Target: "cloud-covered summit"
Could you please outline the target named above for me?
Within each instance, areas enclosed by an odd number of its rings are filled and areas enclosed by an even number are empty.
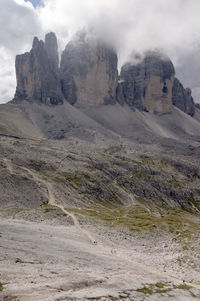
[[[36,6],[39,0],[32,0],[35,4],[35,9],[30,2],[26,2],[22,0],[0,0],[3,8],[0,13],[0,29],[1,33],[0,48],[0,56],[1,68],[0,74],[1,80],[0,88],[1,98],[0,102],[5,102],[9,100],[13,97],[15,85],[14,64],[14,60],[15,54],[30,50],[32,37],[36,35],[43,39],[45,33],[49,31],[53,31],[57,34],[60,50],[63,50],[66,44],[75,33],[83,28],[88,29],[106,42],[111,44],[118,49],[119,57],[119,65],[125,62],[132,51],[139,52],[157,48],[162,49],[173,61],[178,71],[178,76],[183,82],[185,86],[190,86],[194,92],[195,100],[198,101],[198,96],[200,88],[200,84],[198,72],[200,65],[200,21],[199,17],[200,5],[200,0],[175,0],[171,1],[167,0],[108,0],[100,0],[96,1],[90,0],[43,0],[44,6]]]

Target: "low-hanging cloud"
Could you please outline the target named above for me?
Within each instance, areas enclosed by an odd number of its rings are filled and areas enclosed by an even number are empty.
[[[177,75],[183,82],[185,86],[190,86],[195,93],[197,102],[200,91],[200,82],[197,75],[200,64],[200,20],[199,16],[200,6],[200,0],[108,0],[61,0],[57,1],[53,0],[43,0],[44,6],[34,10],[32,6],[20,0],[0,0],[3,4],[5,8],[4,17],[9,19],[11,24],[4,28],[3,36],[5,35],[0,45],[6,46],[12,54],[5,61],[7,65],[13,59],[11,72],[13,75],[14,57],[14,53],[18,53],[25,49],[29,50],[33,36],[38,33],[41,39],[46,31],[53,31],[57,34],[60,50],[64,48],[66,44],[77,31],[83,28],[88,29],[97,35],[101,39],[115,47],[117,49],[119,57],[119,67],[128,60],[130,54],[133,50],[137,53],[144,52],[150,49],[162,49],[172,60],[177,70]],[[12,45],[15,40],[15,47]],[[0,90],[3,90],[0,85]]]
[[[31,44],[32,36],[39,33],[41,28],[38,17],[35,12],[30,3],[24,5],[23,1],[19,0],[16,1],[12,0],[0,0],[1,7],[0,14],[0,78],[0,103],[6,102],[13,98],[15,88],[16,84],[15,75],[15,55],[25,51],[29,48]]]

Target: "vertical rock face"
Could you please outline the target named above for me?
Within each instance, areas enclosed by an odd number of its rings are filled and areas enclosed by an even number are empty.
[[[172,108],[172,90],[174,78],[175,71],[172,63],[169,59],[155,52],[151,52],[146,55],[143,61],[135,65],[129,63],[123,66],[121,72],[120,76],[120,80],[117,89],[117,98],[120,103],[124,103],[125,102],[132,107],[135,107],[140,110],[144,110],[152,112],[165,113],[170,112]]]
[[[55,70],[59,71],[58,70],[59,61],[58,50],[57,39],[54,33],[51,32],[45,35],[45,45],[44,43],[45,49],[46,51],[50,62],[54,65]]]
[[[95,106],[103,104],[115,103],[116,95],[116,90],[118,78],[117,63],[117,56],[116,52],[93,40],[89,40],[84,33],[78,35],[76,39],[68,44],[62,54],[60,69],[60,74],[62,91],[67,101],[72,104],[78,107],[89,106]]]
[[[24,100],[33,101],[39,101],[43,103],[52,104],[61,104],[64,98],[61,91],[59,77],[58,64],[57,40],[54,33],[48,33],[45,38],[45,44],[43,41],[39,41],[37,37],[34,38],[31,51],[21,55],[17,55],[15,64],[16,70],[17,86],[14,101]]]
[[[21,55],[17,55],[15,65],[16,69],[17,85],[14,101],[19,101],[23,100],[32,101],[36,101],[48,104],[62,104],[65,99],[70,103],[78,107],[96,106],[104,104],[113,104],[117,101],[122,105],[126,102],[130,107],[145,111],[157,113],[167,113],[171,111],[173,104],[189,115],[194,116],[195,112],[195,105],[189,88],[185,89],[178,79],[174,77],[175,75],[174,67],[169,58],[157,52],[148,52],[143,59],[134,64],[128,63],[122,67],[119,81],[118,79],[117,60],[117,55],[115,51],[90,36],[84,32],[80,32],[73,41],[69,42],[62,54],[60,69],[59,62],[57,40],[54,33],[48,33],[45,37],[45,42],[42,41],[35,37],[30,52]]]
[[[195,105],[193,99],[191,90],[188,88],[184,89],[183,85],[180,82],[176,77],[174,80],[174,81],[172,93],[172,100],[173,104],[186,113],[192,116],[194,116],[195,112]]]

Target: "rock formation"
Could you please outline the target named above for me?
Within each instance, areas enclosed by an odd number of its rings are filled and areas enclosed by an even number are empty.
[[[45,42],[39,41],[37,37],[34,38],[32,47],[31,51],[21,55],[16,55],[16,64],[15,62],[16,70],[17,86],[14,101],[26,100],[31,101],[39,101],[43,103],[50,104],[62,104],[64,99],[61,91],[59,78],[58,65],[58,60],[57,41],[56,37],[54,33],[50,33],[45,36]]]
[[[134,64],[128,63],[123,66],[121,71],[120,78],[117,88],[117,99],[120,104],[126,103],[133,108],[137,108],[139,110],[162,113],[166,113],[171,111],[173,104],[189,115],[194,116],[195,112],[195,105],[189,88],[185,89],[178,79],[174,77],[175,73],[174,67],[170,59],[156,52],[148,52],[142,61]],[[140,60],[140,57],[136,58]]]
[[[172,92],[172,100],[173,104],[186,113],[192,116],[194,116],[195,112],[195,106],[192,95],[191,89],[187,88],[185,89],[178,79],[176,78],[175,77]]]
[[[45,42],[39,41],[37,37],[34,38],[31,51],[21,55],[16,55],[16,70],[17,86],[14,99],[15,103],[22,100],[41,102],[47,104],[62,104],[65,98],[71,104],[77,107],[97,106],[105,104],[113,104],[117,101],[122,105],[126,102],[131,108],[135,109],[157,113],[167,113],[172,111],[173,104],[189,115],[194,116],[195,112],[195,105],[189,88],[185,89],[178,79],[174,77],[175,73],[174,67],[169,58],[158,52],[147,52],[143,59],[139,56],[136,57],[137,63],[127,63],[122,67],[119,80],[118,79],[117,61],[118,61],[116,52],[87,33],[82,31],[68,44],[62,54],[61,63],[59,69],[59,62],[57,40],[54,33],[48,33],[45,37]]]
[[[120,76],[120,80],[117,89],[117,99],[121,104],[126,103],[130,106],[138,109],[152,112],[157,113],[166,113],[171,111],[172,107],[172,90],[175,71],[172,62],[167,58],[158,53],[154,52],[148,52],[142,62],[135,65],[128,63],[123,66],[121,72]]]
[[[73,41],[69,42],[62,54],[60,72],[62,91],[67,101],[72,104],[78,107],[89,106],[95,106],[105,104],[114,103],[116,98],[116,90],[118,78],[117,63],[117,55],[115,51],[98,42],[93,39],[87,38],[86,34],[82,32],[78,35],[76,37]]]
[[[44,46],[47,53],[47,55],[49,59],[54,66],[54,68],[57,72],[58,71],[59,63],[58,48],[56,35],[53,33],[51,32],[45,35],[45,42]]]

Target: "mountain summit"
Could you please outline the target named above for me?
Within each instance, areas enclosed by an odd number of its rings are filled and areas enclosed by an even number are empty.
[[[69,42],[62,54],[61,60],[60,73],[61,84],[63,93],[67,101],[78,107],[91,106],[95,106],[103,104],[114,104],[116,99],[116,91],[118,79],[117,61],[118,61],[116,52],[112,49],[92,38],[87,38],[86,33],[79,33],[73,41]]]
[[[17,101],[23,100],[32,101],[37,101],[48,104],[62,104],[64,99],[60,88],[59,71],[58,65],[59,63],[57,41],[57,39],[54,33],[48,33],[45,37],[45,42],[41,41],[36,37],[34,38],[31,51],[21,55],[17,55],[15,64],[16,70],[17,85],[14,100]]]
[[[116,51],[96,39],[85,32],[80,32],[67,45],[61,56],[61,62],[59,67],[57,40],[54,33],[48,33],[45,37],[45,42],[39,41],[37,37],[34,38],[31,51],[21,55],[16,55],[16,68],[17,86],[14,101],[17,102],[23,100],[34,102],[39,102],[51,105],[56,105],[61,104],[65,101],[79,108],[96,107],[100,105],[113,104],[119,103],[121,105],[127,104],[134,110],[144,111],[156,113],[170,113],[175,105],[184,112],[192,116],[195,116],[195,105],[189,88],[185,89],[178,79],[175,76],[175,70],[173,64],[169,58],[159,52],[151,51],[147,52],[142,59],[137,63],[128,62],[122,67],[119,78],[118,73],[117,64],[118,60]]]

